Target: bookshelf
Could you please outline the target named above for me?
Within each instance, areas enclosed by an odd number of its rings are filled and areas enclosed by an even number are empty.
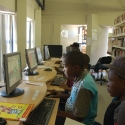
[[[123,13],[123,14],[117,17],[114,21],[114,27],[113,34],[108,37],[108,47],[107,54],[110,54],[113,58],[114,56],[114,58],[118,56],[123,55],[125,56],[125,13]]]

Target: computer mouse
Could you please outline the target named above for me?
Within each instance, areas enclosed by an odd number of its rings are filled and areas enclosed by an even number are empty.
[[[7,123],[7,122],[4,118],[0,117],[0,125],[6,125]]]
[[[52,69],[48,68],[46,68],[45,71],[52,71]]]

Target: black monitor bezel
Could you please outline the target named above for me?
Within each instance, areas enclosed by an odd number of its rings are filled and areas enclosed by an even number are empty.
[[[6,90],[6,94],[9,95],[12,91],[13,93],[13,89],[14,91],[16,87],[20,84],[21,84],[22,76],[22,71],[21,58],[21,53],[19,52],[15,52],[13,53],[3,54],[4,70],[4,80],[5,84],[6,88],[5,86]],[[18,55],[19,55],[20,61],[20,66],[21,72],[20,76],[21,74],[21,79],[16,82],[15,84],[10,87],[9,84],[9,80],[8,67],[8,57],[14,56]]]
[[[41,62],[43,61],[43,59],[40,47],[35,47],[35,50],[37,59],[37,63],[38,65],[42,63]],[[37,51],[39,48],[42,59],[40,60],[38,55],[38,51]]]
[[[31,74],[36,70],[38,65],[37,65],[32,68],[31,67],[28,56],[28,51],[32,51],[33,50],[36,58],[36,55],[35,48],[30,48],[32,49],[25,49],[26,59],[26,60],[28,67],[28,72]],[[36,59],[36,65],[37,63],[37,57]]]

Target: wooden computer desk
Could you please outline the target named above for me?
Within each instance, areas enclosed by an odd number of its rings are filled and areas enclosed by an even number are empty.
[[[35,70],[39,72],[39,75],[33,76],[26,76],[24,72],[22,74],[22,79],[25,81],[40,82],[46,82],[47,86],[47,90],[51,90],[64,91],[64,89],[63,89],[58,86],[53,86],[51,85],[51,81],[56,77],[57,73],[55,69],[53,68],[52,67],[52,71],[45,71],[44,72],[45,68],[37,68],[39,69]],[[48,64],[48,60],[46,63],[48,65],[49,63],[49,65],[54,63],[50,61]],[[57,64],[57,67],[59,67],[59,64]],[[54,59],[56,59],[55,57]]]
[[[60,64],[55,64],[55,62],[51,61],[47,61],[43,64],[45,65],[38,65],[37,69],[38,67],[38,69],[41,68],[43,69],[48,68],[54,69],[54,67],[60,67]]]
[[[24,82],[23,82],[17,87],[24,89],[25,93],[22,95],[17,97],[9,98],[5,98],[0,96],[0,101],[4,102],[21,103],[30,104],[34,104],[34,108],[33,109],[42,101],[45,95],[47,90],[47,86],[46,86],[45,82],[37,82],[37,84],[39,83],[43,86],[39,86],[27,84]],[[53,125],[55,124],[55,120],[58,108],[59,100],[59,98],[54,99],[56,100],[56,103],[51,116],[50,119],[49,124],[47,125]],[[18,121],[13,121],[7,120],[7,125],[22,125],[24,124]],[[35,99],[33,97],[36,91],[38,91],[38,94]],[[6,88],[1,88],[0,91],[1,91]],[[4,82],[0,82],[1,86],[3,83]]]
[[[39,72],[39,75],[31,76],[26,76],[24,72],[22,74],[22,80],[27,80],[25,81],[29,80],[27,81],[41,82],[47,82],[53,79],[55,78],[53,77],[55,77],[57,73],[55,69],[52,69],[52,71],[43,71],[46,69],[38,69],[35,71]]]

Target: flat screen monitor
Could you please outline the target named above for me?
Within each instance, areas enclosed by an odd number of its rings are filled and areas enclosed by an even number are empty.
[[[26,59],[26,60],[28,67],[27,72],[26,70],[25,75],[29,75],[27,76],[33,75],[37,75],[40,73],[36,72],[37,66],[37,61],[36,57],[35,48],[31,48],[33,49],[25,49]]]
[[[5,88],[6,89],[0,92],[1,96],[6,97],[14,97],[22,95],[24,92],[24,90],[20,88],[17,88],[17,86],[21,83],[22,77],[21,59],[21,55],[20,52],[16,52],[14,53],[4,54],[3,57],[3,65],[4,63],[3,67],[4,71],[3,69],[4,73],[3,71],[4,75]]]
[[[63,49],[62,45],[48,45],[50,56],[51,57],[61,58],[62,57]]]
[[[37,64],[39,65],[43,65],[45,63],[42,62],[43,60],[41,51],[39,47],[35,47],[35,49],[37,60]]]
[[[51,57],[50,56],[49,49],[47,45],[45,45],[44,48],[44,59],[47,60]]]

